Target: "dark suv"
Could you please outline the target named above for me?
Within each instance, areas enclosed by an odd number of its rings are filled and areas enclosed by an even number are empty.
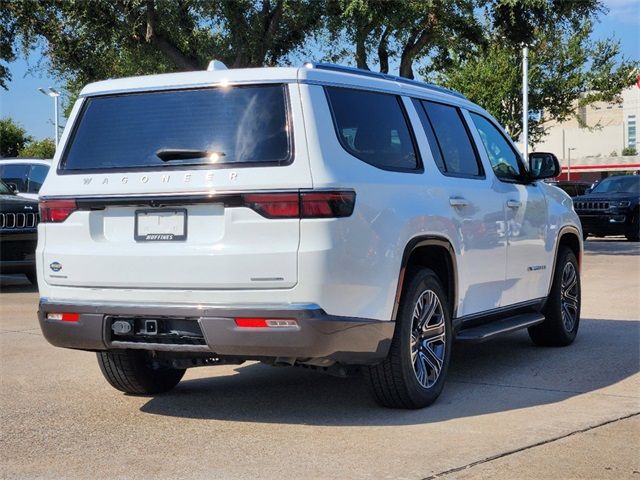
[[[38,205],[37,201],[19,196],[12,191],[4,182],[0,181],[0,272],[9,274],[20,273],[25,274],[31,283],[36,284],[35,259],[35,252],[37,241],[37,227],[39,220]]]
[[[639,209],[640,197],[640,176],[635,175],[616,176],[605,179],[595,186],[591,193],[573,198],[575,210],[578,214],[582,223],[583,235],[585,239],[590,235],[600,236],[615,235],[625,235],[629,241],[640,241]]]

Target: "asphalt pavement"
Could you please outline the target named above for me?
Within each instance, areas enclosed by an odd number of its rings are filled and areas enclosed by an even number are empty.
[[[94,354],[54,348],[42,338],[36,316],[38,292],[19,277],[1,277],[0,291],[0,478],[217,478],[317,479],[536,478],[640,478],[640,254],[640,244],[614,239],[590,239],[585,246],[582,318],[577,341],[569,348],[535,348],[524,331],[481,345],[455,345],[448,381],[441,398],[431,407],[417,412],[381,409],[371,399],[361,378],[337,378],[298,368],[270,367],[255,363],[191,369],[172,393],[154,397],[127,396],[112,389],[101,376]]]

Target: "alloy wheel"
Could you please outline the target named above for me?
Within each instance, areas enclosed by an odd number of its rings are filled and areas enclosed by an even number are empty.
[[[444,364],[446,344],[446,324],[442,304],[433,290],[425,290],[419,297],[414,308],[412,321],[411,344],[411,360],[416,378],[422,387],[429,388],[435,384],[440,376]]]
[[[576,324],[578,313],[579,304],[578,291],[578,280],[576,268],[573,263],[567,262],[564,267],[562,275],[561,288],[561,314],[563,323],[566,331],[571,332]]]

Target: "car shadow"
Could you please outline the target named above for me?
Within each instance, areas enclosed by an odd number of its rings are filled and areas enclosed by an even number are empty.
[[[591,256],[598,256],[602,255],[611,256],[636,256],[640,255],[640,243],[628,241],[623,237],[605,238],[590,238],[584,242],[584,249],[585,253]]]
[[[0,293],[9,293],[24,292],[29,293],[38,292],[38,288],[37,285],[31,284],[24,275],[20,274],[14,275],[0,275]]]
[[[639,372],[640,350],[637,340],[640,329],[640,321],[594,320],[582,319],[579,336],[572,346],[564,348],[546,348],[534,346],[524,331],[481,345],[455,345],[447,384],[439,400],[429,408],[411,411],[385,409],[376,405],[369,395],[363,377],[337,378],[301,368],[278,368],[257,364],[236,367],[233,375],[184,380],[170,393],[154,397],[141,407],[142,412],[163,416],[245,422],[344,426],[413,425],[524,408],[563,401],[568,398],[613,385]]]

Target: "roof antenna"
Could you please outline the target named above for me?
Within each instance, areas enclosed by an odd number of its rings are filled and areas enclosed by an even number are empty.
[[[214,60],[210,61],[206,70],[211,71],[228,70],[227,66],[222,62],[218,60]]]

